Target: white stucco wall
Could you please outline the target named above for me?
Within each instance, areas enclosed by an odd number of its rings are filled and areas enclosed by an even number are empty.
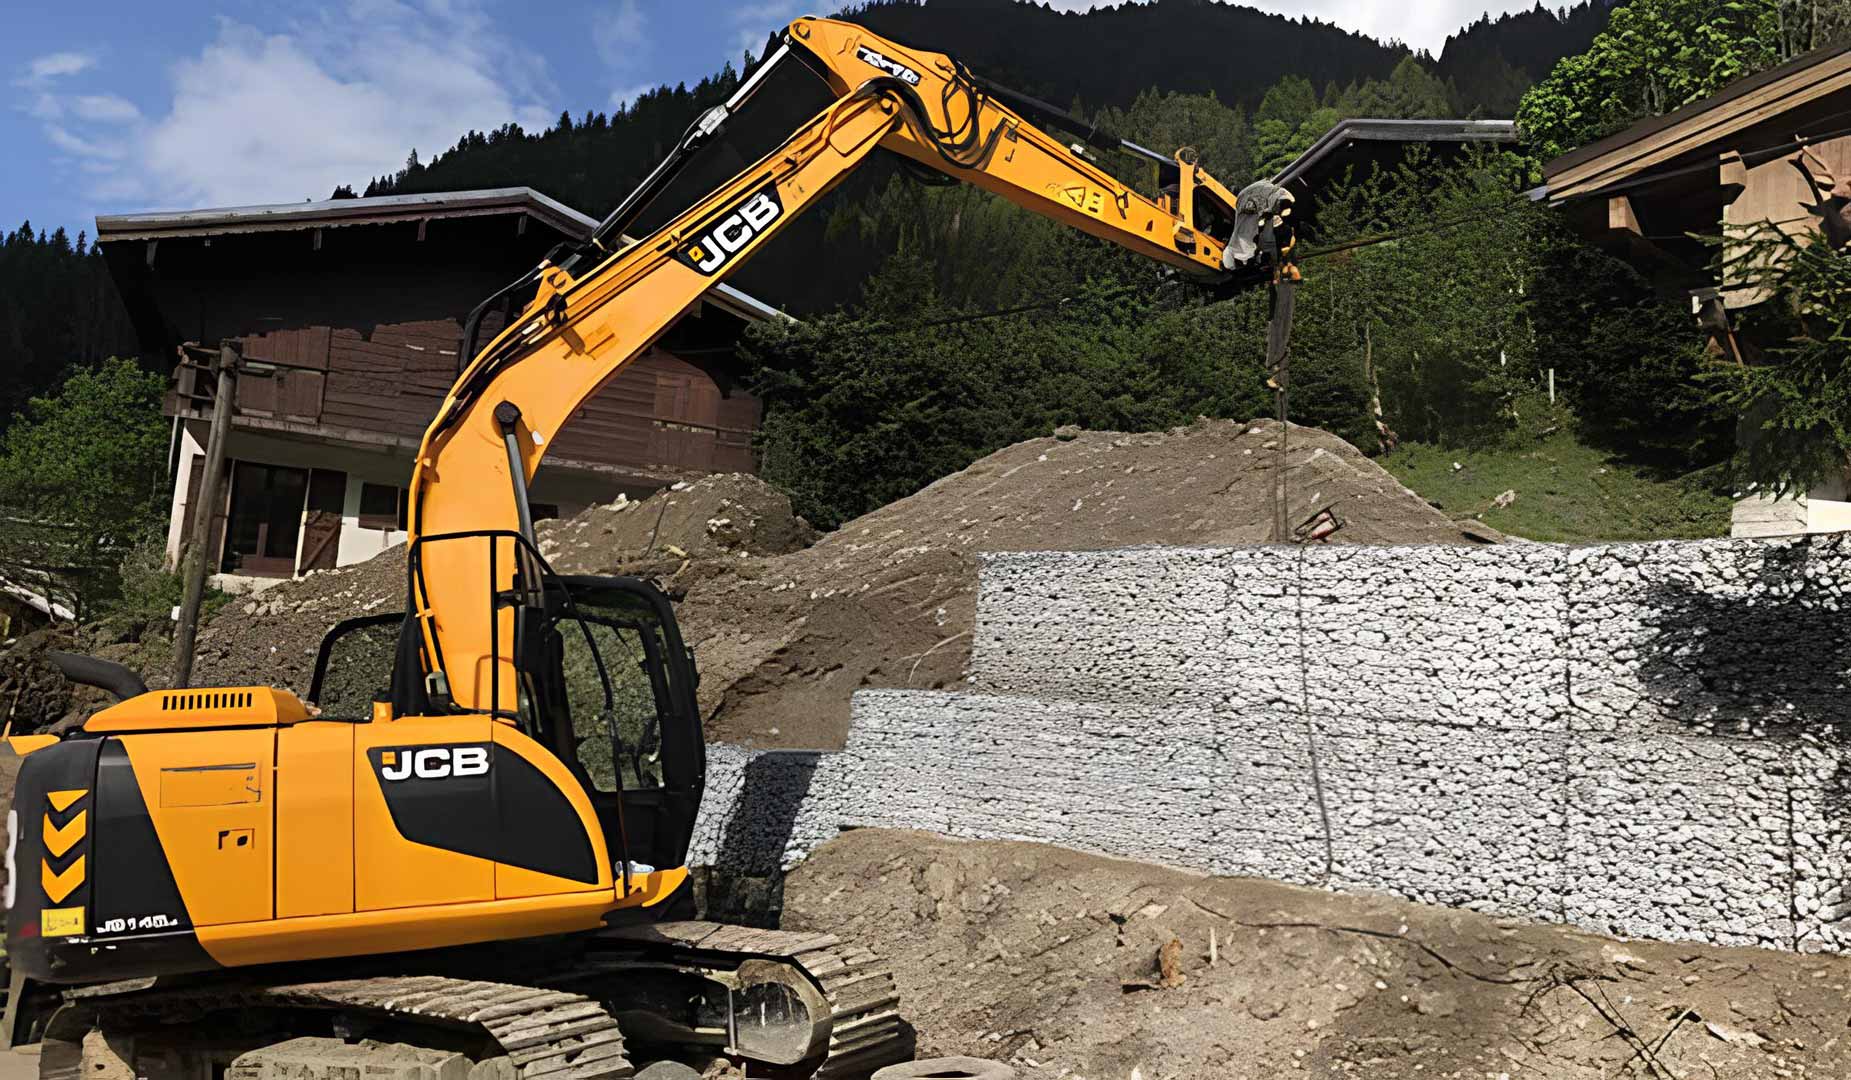
[[[413,467],[408,453],[389,452],[234,429],[228,449],[229,459],[342,473],[346,475],[337,563],[340,567],[363,562],[406,540],[405,531],[363,528],[359,519],[363,484],[370,483],[401,487],[408,485]],[[609,501],[621,492],[635,498],[645,497],[653,488],[622,481],[610,475],[542,467],[531,488],[532,501],[555,506],[566,517],[593,503]],[[193,460],[203,455],[209,427],[205,421],[190,421],[182,424],[167,534],[167,552],[170,562],[177,560],[184,541],[184,514]],[[232,586],[266,585],[278,579],[237,577]]]

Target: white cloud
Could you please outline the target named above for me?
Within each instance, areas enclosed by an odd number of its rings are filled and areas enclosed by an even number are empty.
[[[614,110],[624,108],[643,94],[656,87],[657,83],[644,82],[626,86],[621,86],[611,92],[609,99],[609,105]]]
[[[211,42],[171,68],[172,105],[145,118],[132,102],[106,93],[63,97],[64,124],[46,124],[46,137],[63,152],[84,160],[88,195],[105,203],[174,206],[233,205],[324,198],[339,184],[356,184],[399,169],[414,146],[427,161],[470,129],[489,130],[512,120],[534,130],[545,126],[554,111],[542,103],[551,94],[541,62],[513,47],[471,0],[423,0],[419,6],[388,0],[351,0],[345,7],[322,10],[281,29],[267,30],[224,18]],[[100,170],[93,163],[114,160],[114,169]]]
[[[57,124],[51,124],[46,127],[46,137],[59,149],[81,158],[108,160],[117,160],[124,156],[124,149],[118,144],[84,138]]]
[[[12,79],[12,85],[27,92],[27,102],[16,107],[31,117],[46,123],[53,123],[61,120],[65,112],[61,98],[53,91],[56,80],[79,74],[95,65],[95,58],[89,54],[72,51],[62,51],[43,55],[32,60]]]
[[[592,38],[599,57],[609,66],[620,69],[633,69],[645,61],[648,42],[648,20],[635,0],[618,0],[593,13],[592,19]]]
[[[734,9],[729,16],[734,32],[733,50],[725,59],[730,62],[739,63],[743,54],[749,52],[756,58],[764,52],[768,38],[784,30],[791,21],[819,6],[806,0],[751,0]]]
[[[83,121],[119,124],[134,122],[142,117],[138,107],[131,102],[114,94],[78,95],[71,99],[70,106],[72,113]]]
[[[96,59],[88,54],[72,51],[61,51],[37,57],[28,64],[25,73],[17,82],[21,85],[42,85],[55,79],[81,73],[94,65]]]
[[[1438,54],[1447,37],[1487,12],[1494,16],[1506,12],[1527,10],[1535,6],[1535,0],[1520,3],[1515,0],[1422,0],[1412,3],[1402,0],[1261,0],[1254,6],[1289,17],[1309,16],[1386,41],[1399,40],[1414,48]],[[1096,7],[1119,6],[1113,3],[1099,3],[1094,0],[1051,0],[1052,7],[1068,11],[1084,11]]]
[[[609,94],[609,105],[614,110],[622,109],[660,82],[640,78],[653,56],[648,16],[642,11],[636,0],[617,0],[597,10],[592,17],[592,39],[595,50],[616,84]]]

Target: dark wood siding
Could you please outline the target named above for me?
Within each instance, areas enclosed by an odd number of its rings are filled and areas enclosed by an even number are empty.
[[[449,219],[331,228],[272,231],[161,239],[158,250],[137,241],[108,245],[111,272],[159,315],[143,333],[145,354],[167,360],[179,342],[237,339],[250,366],[239,381],[240,419],[297,436],[323,434],[330,443],[377,444],[383,439],[416,445],[458,373],[462,319],[478,302],[535,262],[564,237],[550,224],[516,215],[470,215]],[[723,395],[720,380],[735,380],[742,374],[729,352],[746,324],[736,313],[703,304],[677,322],[657,346],[580,409],[549,450],[548,461],[585,464],[614,472],[613,482],[629,486],[663,483],[709,471],[754,469],[751,436],[759,421],[760,403],[743,394]],[[196,373],[182,369],[170,407],[184,416],[209,410],[209,399],[185,392]],[[481,329],[481,342],[493,338],[505,316],[490,310]]]
[[[707,372],[657,348],[640,358],[578,410],[549,450],[549,457],[655,475],[756,470],[750,440],[760,420],[761,404],[740,391],[726,397]],[[378,327],[369,339],[347,328],[331,332],[324,385],[313,383],[318,423],[336,435],[343,429],[419,439],[456,377],[460,327],[449,321],[427,321]],[[290,371],[285,379],[254,379],[241,382],[240,405],[272,415],[300,416],[287,401],[295,386],[304,385],[303,405],[310,388],[297,377],[324,378],[320,372]]]
[[[725,398],[713,380],[700,369],[658,348],[642,356],[582,407],[555,441],[552,453],[562,458],[614,465],[639,462],[651,471],[688,473],[756,471],[750,443],[762,409],[757,399],[739,392]]]
[[[239,380],[237,399],[240,410],[257,415],[313,423],[320,419],[332,333],[329,327],[317,326],[301,329],[264,332],[240,337],[244,359],[254,364]]]

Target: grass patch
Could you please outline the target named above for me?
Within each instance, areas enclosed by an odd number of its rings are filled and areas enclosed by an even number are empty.
[[[1697,538],[1729,535],[1732,502],[1722,488],[1720,467],[1668,479],[1613,459],[1609,454],[1580,442],[1570,430],[1562,429],[1530,442],[1527,446],[1467,451],[1410,443],[1377,460],[1401,482],[1455,519],[1475,518],[1507,534],[1538,541],[1575,543],[1579,542]],[[1494,500],[1508,490],[1516,494],[1508,506],[1497,507]]]

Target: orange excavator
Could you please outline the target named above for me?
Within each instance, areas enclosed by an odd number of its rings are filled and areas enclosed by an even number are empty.
[[[891,972],[872,953],[832,937],[692,921],[687,861],[706,773],[694,665],[664,593],[641,579],[558,576],[536,546],[526,487],[566,420],[730,272],[879,149],[972,184],[1213,285],[1253,285],[1291,275],[1289,199],[1266,183],[1235,195],[1182,152],[1168,158],[1072,122],[1050,107],[979,80],[949,56],[905,48],[849,23],[803,17],[729,101],[702,114],[672,154],[575,250],[559,252],[480,307],[465,327],[467,365],[424,435],[410,486],[407,612],[342,622],[324,639],[307,699],[256,686],[135,692],[68,735],[12,738],[20,769],[8,829],[6,1033],[14,1044],[41,1039],[44,1078],[438,1076],[445,1080],[579,1080],[683,1076],[722,1056],[761,1076],[853,1076],[911,1055]],[[622,235],[778,67],[803,63],[828,85],[831,102],[773,151],[636,243]],[[1162,194],[1146,198],[1088,159],[1101,147],[1154,159]],[[506,298],[526,301],[504,331],[476,352],[481,313]],[[1070,144],[1031,122],[1077,128]]]

